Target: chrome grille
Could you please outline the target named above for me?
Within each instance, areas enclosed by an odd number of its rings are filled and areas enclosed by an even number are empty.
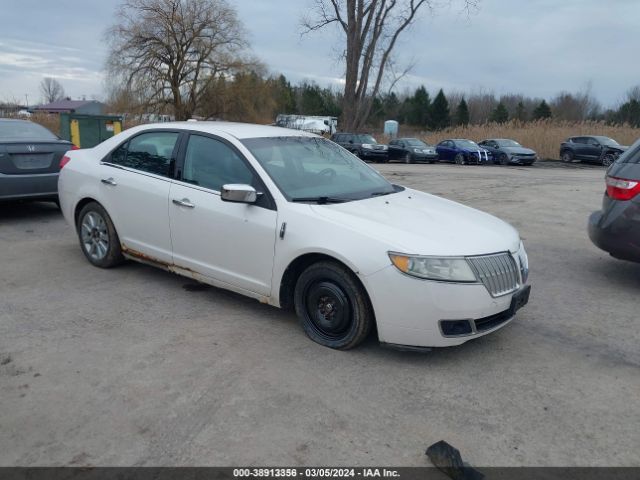
[[[519,288],[519,274],[518,267],[513,257],[508,253],[500,253],[491,255],[468,257],[466,258],[477,277],[487,289],[493,297],[497,297],[511,293]]]

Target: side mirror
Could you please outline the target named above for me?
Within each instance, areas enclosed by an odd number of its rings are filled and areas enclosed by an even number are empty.
[[[350,139],[348,143],[353,144],[354,143],[353,139]]]
[[[226,184],[222,186],[221,197],[222,200],[227,202],[252,204],[256,202],[258,197],[258,193],[253,186],[242,184]]]

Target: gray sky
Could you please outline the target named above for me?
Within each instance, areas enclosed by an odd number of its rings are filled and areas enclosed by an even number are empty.
[[[398,64],[414,64],[411,74],[398,86],[398,90],[413,89],[423,83],[432,94],[439,88],[469,92],[481,90],[503,93],[517,93],[548,98],[563,90],[576,92],[590,84],[594,95],[606,106],[614,106],[622,99],[627,89],[640,82],[638,21],[640,17],[640,0],[481,0],[479,11],[470,17],[460,11],[460,0],[453,0],[451,6],[439,8],[432,14],[426,9],[397,47]],[[24,100],[27,93],[30,105],[41,100],[37,85],[45,75],[57,77],[71,97],[104,98],[103,68],[106,52],[101,36],[111,21],[116,2],[88,0],[1,0],[2,28],[0,32],[0,100]],[[343,70],[336,60],[336,51],[340,45],[336,29],[300,38],[300,19],[310,8],[312,0],[228,0],[238,11],[250,36],[253,53],[265,62],[270,71],[283,73],[294,82],[304,79],[312,80],[322,85],[338,84]]]

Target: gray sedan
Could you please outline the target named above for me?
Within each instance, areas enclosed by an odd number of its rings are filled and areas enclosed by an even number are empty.
[[[508,139],[487,139],[478,144],[493,153],[494,163],[498,163],[502,165],[514,164],[525,165],[532,165],[538,157],[535,151],[524,147],[519,143],[514,140]]]
[[[65,153],[75,147],[71,142],[62,140],[44,127],[30,121],[11,119],[0,119],[0,200],[25,199],[37,199],[57,201],[57,184],[61,161]]]

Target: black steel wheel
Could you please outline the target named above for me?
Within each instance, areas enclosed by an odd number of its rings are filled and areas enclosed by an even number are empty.
[[[323,261],[310,266],[299,276],[294,293],[295,309],[305,333],[315,342],[331,348],[344,350],[352,348],[361,343],[368,335],[374,322],[372,310],[367,294],[352,273],[342,265],[329,261]]]
[[[104,208],[96,202],[90,202],[82,208],[78,216],[77,225],[77,231],[82,251],[92,265],[102,268],[110,268],[116,266],[124,261],[118,236],[110,217]]]

